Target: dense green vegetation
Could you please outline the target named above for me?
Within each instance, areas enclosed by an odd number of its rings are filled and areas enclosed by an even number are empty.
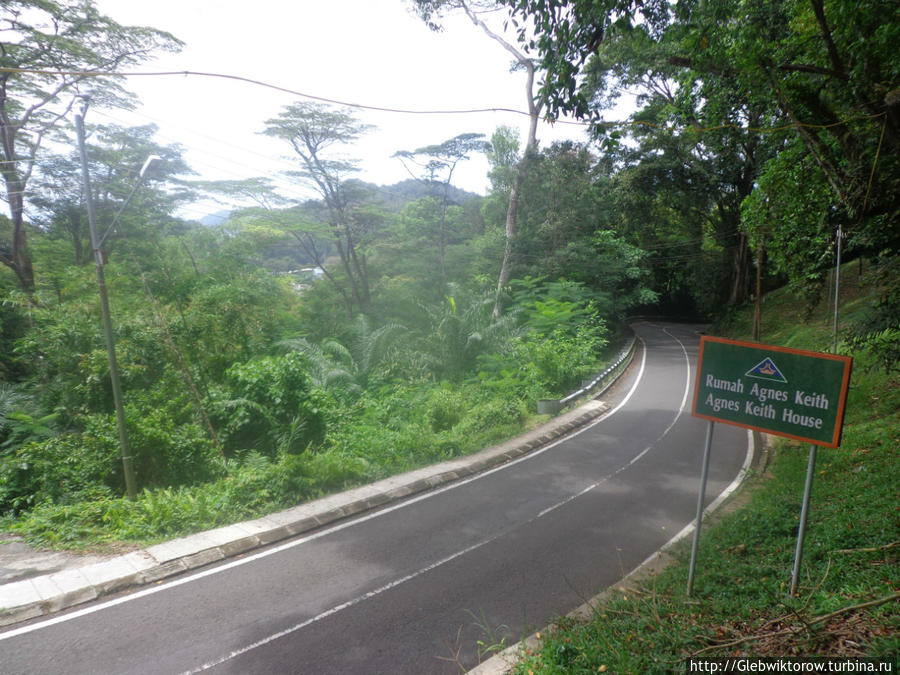
[[[589,286],[577,281],[526,278],[511,290],[509,311],[497,319],[491,317],[492,295],[462,278],[470,270],[454,265],[460,280],[440,285],[424,260],[394,251],[409,245],[405,232],[428,219],[434,198],[424,196],[397,213],[382,212],[387,232],[369,255],[372,266],[401,267],[405,273],[372,274],[380,286],[370,296],[373,312],[347,315],[334,284],[323,278],[297,292],[294,276],[269,272],[269,248],[283,241],[258,231],[270,225],[269,214],[242,213],[218,231],[175,222],[144,235],[132,234],[115,239],[105,271],[111,297],[129,440],[141,492],[135,503],[124,500],[118,437],[92,268],[64,260],[71,243],[36,229],[31,241],[39,272],[44,257],[57,263],[53,277],[39,275],[36,293],[30,297],[9,289],[3,310],[10,348],[3,360],[7,380],[0,389],[0,419],[3,425],[0,503],[8,525],[41,542],[71,546],[104,539],[150,539],[216,525],[294,504],[327,492],[475,450],[522,429],[534,412],[537,398],[557,396],[598,369],[612,334]],[[447,259],[473,258],[484,235],[458,233]],[[450,206],[447,221],[460,231],[465,206]],[[420,240],[422,255],[431,253]]]
[[[568,3],[570,12],[547,16],[540,2],[415,1],[419,14],[436,28],[442,12],[460,10],[488,32],[475,9],[510,7],[512,26],[531,16],[539,34],[520,33],[520,47],[505,43],[529,78],[528,112],[574,110],[590,123],[591,141],[540,146],[532,128],[524,142],[508,127],[462,134],[414,150],[397,148],[416,179],[390,187],[354,180],[353,143],[370,130],[349,110],[301,100],[271,112],[258,131],[282,143],[297,164],[286,176],[314,192],[308,201],[287,201],[265,176],[241,181],[195,182],[178,146],[157,143],[154,128],[88,124],[89,195],[102,245],[124,404],[120,429],[102,325],[88,207],[72,118],[90,92],[92,106],[128,106],[131,98],[112,74],[181,43],[161,30],[120,26],[97,12],[90,1],[13,0],[0,7],[0,166],[9,216],[0,216],[0,510],[3,525],[48,545],[77,546],[111,540],[151,540],[257,515],[332,491],[480,448],[531,424],[536,399],[561,395],[599,367],[632,312],[727,318],[746,304],[755,291],[787,284],[811,307],[823,296],[840,226],[845,257],[875,261],[884,275],[869,316],[849,326],[845,344],[867,351],[881,368],[893,368],[900,357],[898,250],[897,92],[900,69],[890,6],[865,2],[859,24],[843,20],[859,3],[774,3]],[[217,227],[205,227],[178,217],[179,207],[209,192],[254,202]],[[489,157],[491,190],[483,197],[453,187],[454,168],[479,151]],[[610,125],[597,121],[623,86],[640,92],[632,124]],[[128,500],[121,451],[124,435],[135,470],[138,498]]]
[[[598,604],[589,620],[564,619],[544,634],[540,649],[526,653],[515,674],[680,672],[688,656],[876,656],[897,658],[900,653],[900,617],[897,492],[897,452],[900,445],[900,379],[873,366],[877,363],[869,351],[856,350],[842,446],[819,452],[798,594],[790,597],[794,548],[807,462],[807,445],[775,439],[773,463],[766,473],[752,477],[741,498],[749,503],[719,518],[703,532],[693,597],[685,597],[690,541],[681,542],[674,553],[679,562]],[[780,317],[764,330],[765,341],[806,349],[827,350],[830,343],[830,307],[823,304],[805,321],[791,292],[779,291],[766,297],[766,305]],[[872,270],[861,284],[850,265],[843,271],[850,279],[842,295],[847,323],[865,321],[877,292],[868,282],[878,271]],[[751,337],[752,315],[745,312],[734,316],[730,326],[719,326],[717,331],[743,340]]]

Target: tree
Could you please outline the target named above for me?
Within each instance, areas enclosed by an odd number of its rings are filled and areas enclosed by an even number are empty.
[[[489,175],[493,191],[500,194],[508,195],[515,179],[515,168],[519,159],[520,144],[517,132],[512,128],[506,125],[497,127],[491,137],[487,151],[488,162],[491,168]]]
[[[580,91],[596,116],[615,101],[622,89],[637,92],[642,109],[635,114],[631,135],[638,142],[637,150],[624,153],[628,166],[622,186],[640,185],[640,190],[626,191],[624,202],[641,211],[649,207],[656,219],[663,217],[671,222],[665,229],[671,233],[681,225],[685,239],[696,242],[706,236],[722,251],[722,259],[730,268],[730,285],[721,301],[731,306],[744,302],[750,296],[752,259],[747,234],[741,224],[741,203],[751,193],[761,168],[780,140],[775,134],[762,135],[758,129],[777,112],[773,101],[743,88],[735,78],[717,71],[701,73],[673,62],[669,55],[691,50],[685,36],[687,29],[675,14],[663,28],[622,20],[608,27],[583,70],[585,77]],[[621,131],[597,121],[591,126],[596,137],[609,145]],[[662,225],[645,218],[641,243],[655,249],[664,243],[645,236]],[[704,254],[692,258],[682,254],[680,267],[689,269],[708,264],[710,258]],[[672,280],[672,272],[685,279],[675,268],[665,274]],[[700,275],[690,274],[696,282]]]
[[[116,237],[126,235],[132,240],[144,238],[157,229],[147,229],[146,224],[168,218],[179,202],[191,198],[191,193],[183,188],[173,188],[173,178],[192,172],[181,157],[181,149],[177,145],[163,146],[152,140],[157,130],[155,125],[127,128],[116,125],[101,125],[90,128],[91,140],[87,145],[93,192],[92,197],[101,235],[115,223],[116,229],[110,232],[107,248],[113,246]],[[72,244],[76,266],[91,260],[86,210],[81,182],[81,166],[78,154],[74,152],[68,156],[44,155],[40,173],[33,181],[34,189],[33,206],[41,212],[35,218],[52,237],[69,239]],[[160,161],[149,166],[143,178],[138,174],[150,157]]]
[[[900,165],[895,161],[900,147],[900,58],[894,46],[900,38],[900,23],[894,20],[896,9],[890,0],[871,0],[861,4],[850,0],[781,2],[776,0],[685,2],[618,0],[575,0],[549,4],[539,0],[498,0],[508,7],[519,27],[520,43],[537,52],[546,75],[541,93],[552,113],[567,111],[586,117],[592,113],[582,74],[592,55],[615,36],[628,31],[642,34],[657,64],[680,69],[683,81],[724,83],[729,91],[757,111],[761,102],[775,104],[759,121],[772,128],[787,127],[815,163],[852,224],[853,241],[871,251],[899,251]],[[734,124],[738,121],[722,115],[719,124]],[[690,89],[678,88],[676,95],[691,94]]]
[[[523,157],[517,163],[513,181],[510,186],[505,227],[505,246],[503,259],[499,273],[494,303],[492,313],[495,318],[500,316],[502,294],[509,281],[514,244],[517,234],[518,209],[520,193],[523,181],[531,155],[537,151],[537,124],[544,102],[534,93],[536,66],[533,60],[489,27],[479,16],[480,12],[496,9],[499,3],[493,0],[413,0],[417,13],[432,30],[441,30],[439,19],[444,12],[455,10],[460,10],[478,27],[513,56],[517,68],[523,69],[526,73],[526,98],[530,123]]]
[[[0,7],[0,99],[0,168],[13,227],[9,247],[0,247],[0,261],[15,273],[23,290],[30,295],[35,287],[33,264],[28,250],[25,222],[26,194],[42,144],[58,130],[60,123],[70,111],[77,96],[91,96],[99,105],[127,107],[131,100],[113,73],[148,59],[157,50],[176,50],[182,44],[168,33],[151,28],[122,26],[98,12],[90,0],[9,0]]]
[[[350,287],[350,295],[344,294],[347,300],[349,313],[366,310],[370,303],[369,278],[365,251],[362,240],[363,233],[354,219],[352,193],[346,182],[346,177],[356,169],[354,162],[328,155],[331,148],[352,142],[371,127],[359,123],[349,111],[336,109],[317,103],[299,102],[287,106],[274,118],[267,120],[263,134],[286,141],[300,159],[301,167],[299,171],[291,173],[311,184],[324,201],[328,211],[332,236]]]
[[[649,273],[645,252],[625,239],[627,232],[622,214],[614,201],[616,184],[611,178],[609,162],[599,159],[584,146],[570,142],[560,142],[552,145],[536,156],[525,183],[525,198],[520,206],[520,232],[515,251],[517,285],[524,277],[545,278],[581,284],[603,316],[621,318],[629,308],[655,303],[657,295],[648,288]]]
[[[466,133],[457,136],[437,145],[426,146],[413,151],[397,151],[396,155],[415,179],[417,177],[404,160],[415,162],[424,171],[425,177],[420,180],[436,192],[439,205],[438,240],[440,273],[442,285],[447,282],[445,263],[447,239],[446,225],[447,221],[447,209],[449,205],[449,190],[455,168],[459,162],[469,158],[470,153],[487,151],[488,144],[483,140],[484,134]]]
[[[290,338],[279,343],[280,347],[302,353],[309,361],[310,376],[317,386],[335,388],[356,396],[364,392],[385,373],[389,371],[398,352],[398,340],[402,340],[407,332],[403,326],[392,323],[373,329],[370,320],[360,313],[348,327],[348,337],[341,339],[333,337],[327,338],[317,345],[301,337]]]
[[[259,177],[251,177],[253,178],[230,180],[196,181],[191,183],[192,188],[211,195],[215,197],[223,195],[230,198],[229,203],[238,200],[245,202],[252,202],[254,206],[269,210],[283,206],[287,203],[287,199],[279,195],[270,179]]]
[[[493,297],[473,294],[451,283],[443,302],[437,305],[422,306],[430,323],[429,333],[423,342],[422,348],[430,357],[432,370],[440,377],[456,381],[476,368],[479,355],[499,352],[506,348],[511,340],[520,333],[517,313],[511,312],[496,318],[492,314]]]

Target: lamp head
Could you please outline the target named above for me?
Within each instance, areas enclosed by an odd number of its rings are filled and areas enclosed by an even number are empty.
[[[154,154],[149,156],[145,161],[141,169],[139,174],[139,178],[143,178],[144,175],[150,164],[155,160],[162,160],[162,157]]]

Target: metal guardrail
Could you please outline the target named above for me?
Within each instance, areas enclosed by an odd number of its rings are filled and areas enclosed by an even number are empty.
[[[632,336],[630,342],[619,354],[613,362],[601,373],[591,380],[587,381],[580,389],[560,399],[543,399],[538,401],[538,414],[556,414],[571,402],[606,386],[613,380],[630,364],[633,357],[636,344],[636,336]]]

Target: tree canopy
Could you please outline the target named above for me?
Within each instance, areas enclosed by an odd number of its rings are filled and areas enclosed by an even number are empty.
[[[98,13],[91,2],[13,1],[0,8],[0,167],[11,212],[0,220],[0,513],[35,528],[83,517],[75,532],[114,526],[128,538],[169,536],[184,527],[212,526],[475,449],[519,430],[539,399],[562,396],[597,371],[635,313],[720,321],[746,302],[788,282],[811,306],[820,300],[838,247],[879,274],[870,314],[843,335],[842,349],[866,349],[889,370],[900,364],[897,118],[898,88],[897,24],[887,1],[755,0],[571,0],[415,0],[420,17],[438,29],[446,12],[461,12],[512,56],[526,81],[529,128],[522,138],[509,126],[458,134],[397,152],[414,177],[387,187],[357,179],[356,144],[369,129],[351,109],[301,99],[261,118],[258,132],[279,142],[294,164],[284,175],[307,189],[299,200],[280,193],[273,176],[195,181],[179,146],[158,141],[155,126],[91,125],[87,144],[91,194],[110,254],[105,269],[124,396],[124,415],[142,493],[136,505],[123,504],[110,372],[99,322],[97,291],[87,267],[86,204],[68,114],[77,96],[88,93],[96,104],[132,104],[117,72],[179,42],[161,30],[118,26]],[[535,128],[542,112],[578,114],[590,132],[583,140],[538,145]],[[216,226],[186,220],[179,208],[201,194],[223,196],[239,204]],[[482,151],[490,164],[488,194],[474,195],[453,186],[460,165]],[[623,90],[635,94],[635,109],[627,121],[604,118]],[[519,43],[488,27],[505,7]]]
[[[642,83],[656,100],[667,100],[667,124],[713,131],[730,127],[751,136],[789,131],[784,143],[799,145],[814,164],[824,187],[832,192],[859,246],[897,250],[898,174],[897,153],[900,134],[900,58],[893,46],[900,37],[900,26],[893,3],[886,0],[824,2],[816,0],[734,2],[730,0],[650,2],[576,0],[550,4],[528,0],[502,0],[509,9],[521,42],[538,54],[546,75],[540,91],[551,112],[599,118],[604,95],[622,84]]]
[[[90,0],[54,2],[47,0],[12,0],[0,6],[0,173],[3,179],[12,225],[9,245],[0,248],[0,261],[15,272],[23,290],[32,293],[35,287],[33,266],[28,249],[25,220],[26,196],[38,154],[45,141],[60,129],[60,123],[69,113],[77,97],[89,97],[98,105],[128,107],[132,99],[114,73],[126,67],[142,62],[161,50],[178,50],[182,44],[167,32],[151,28],[122,26],[99,12]]]

